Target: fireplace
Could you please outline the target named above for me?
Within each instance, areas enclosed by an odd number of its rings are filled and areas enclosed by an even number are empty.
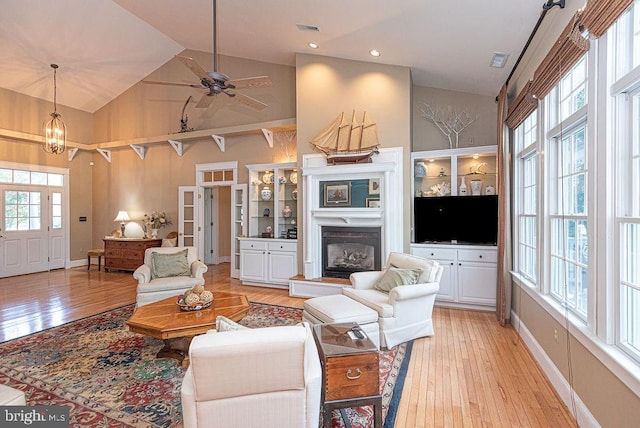
[[[372,271],[381,269],[381,227],[344,227],[322,226],[322,277],[348,278],[351,273],[362,271]]]

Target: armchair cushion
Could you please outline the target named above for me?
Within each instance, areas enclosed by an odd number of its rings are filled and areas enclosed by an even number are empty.
[[[389,293],[394,288],[399,286],[416,284],[418,280],[423,272],[423,269],[418,268],[410,269],[404,269],[391,266],[386,271],[380,280],[375,286],[376,289],[385,293]]]
[[[187,257],[188,249],[183,250],[175,253],[163,253],[153,252],[151,260],[151,267],[152,279],[157,278],[161,278],[181,276],[190,276],[191,274],[190,265]]]

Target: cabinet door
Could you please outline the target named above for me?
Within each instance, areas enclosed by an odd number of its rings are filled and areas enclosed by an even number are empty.
[[[283,284],[289,284],[289,279],[297,274],[297,258],[295,252],[289,252],[269,251],[269,266],[268,270],[269,274],[269,282]]]
[[[436,299],[442,301],[450,301],[455,302],[457,298],[456,288],[457,280],[457,271],[454,260],[437,260],[443,268],[443,273],[439,285],[439,290],[436,296]]]
[[[461,261],[458,266],[459,298],[460,302],[477,304],[495,306],[496,302],[496,264],[490,263],[485,263],[467,262]]]
[[[241,250],[240,273],[241,280],[250,281],[256,281],[263,282],[266,280],[267,266],[266,258],[267,259],[266,251],[260,250]]]

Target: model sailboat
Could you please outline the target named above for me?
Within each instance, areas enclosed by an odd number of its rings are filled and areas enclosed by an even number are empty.
[[[328,128],[313,139],[311,143],[318,150],[326,154],[328,164],[353,163],[370,163],[373,155],[378,152],[379,140],[378,142],[376,123],[364,112],[362,122],[358,122],[354,111],[350,122],[343,111],[331,124]]]

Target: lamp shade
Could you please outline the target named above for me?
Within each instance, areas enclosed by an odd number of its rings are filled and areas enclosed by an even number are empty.
[[[128,215],[127,211],[123,210],[119,211],[114,221],[119,222],[123,222],[130,221],[130,217]]]

